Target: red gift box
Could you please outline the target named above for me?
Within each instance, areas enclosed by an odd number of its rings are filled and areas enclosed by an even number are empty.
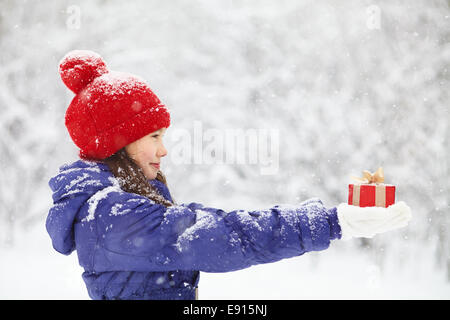
[[[348,204],[363,207],[377,206],[378,207],[387,207],[395,203],[395,185],[377,184],[349,184],[349,191]]]
[[[348,204],[363,207],[377,206],[378,207],[387,207],[395,203],[395,186],[384,184],[384,176],[383,169],[380,167],[375,173],[371,173],[367,170],[363,171],[363,178],[352,177],[360,182],[359,184],[349,184],[349,193]]]

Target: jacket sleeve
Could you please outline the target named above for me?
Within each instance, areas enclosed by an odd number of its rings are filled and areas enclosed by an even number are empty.
[[[97,209],[103,214],[95,219],[99,245],[104,250],[97,250],[94,268],[98,271],[109,271],[120,270],[143,271],[196,270],[208,272],[225,272],[242,269],[253,265],[272,262],[302,254],[306,252],[326,249],[332,239],[340,238],[340,229],[337,219],[336,208],[327,210],[319,199],[311,199],[297,206],[275,206],[269,209],[249,211],[237,210],[226,212],[220,209],[206,207],[198,203],[181,204],[166,208],[150,201],[146,198],[128,193],[116,193],[98,202]]]

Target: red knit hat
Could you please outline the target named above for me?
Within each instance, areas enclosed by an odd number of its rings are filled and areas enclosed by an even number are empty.
[[[65,113],[65,124],[74,143],[80,148],[79,157],[86,160],[99,160],[107,158],[125,146],[156,130],[170,125],[170,116],[169,111],[152,91],[144,80],[134,75],[120,72],[109,71],[101,56],[94,52],[85,50],[75,50],[66,54],[61,61],[59,67],[59,72],[65,85],[76,94]]]

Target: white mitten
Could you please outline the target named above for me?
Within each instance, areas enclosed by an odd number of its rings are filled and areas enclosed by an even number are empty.
[[[353,237],[360,237],[371,238],[376,234],[399,228],[406,226],[412,217],[411,210],[404,202],[400,201],[386,208],[380,207],[360,207],[341,203],[337,208],[337,213],[342,235],[341,239],[347,240]]]

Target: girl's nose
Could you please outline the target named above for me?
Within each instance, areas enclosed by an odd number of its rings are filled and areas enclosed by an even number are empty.
[[[157,156],[159,157],[163,157],[167,155],[167,151],[165,147],[163,146],[165,145],[161,145],[161,146],[158,150]]]

